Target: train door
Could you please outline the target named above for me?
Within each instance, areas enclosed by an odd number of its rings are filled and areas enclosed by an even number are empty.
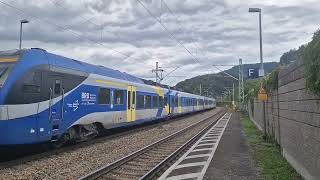
[[[57,140],[60,134],[59,132],[60,128],[61,121],[63,120],[64,106],[63,108],[64,102],[64,98],[63,77],[59,76],[50,76],[48,80],[49,83],[51,83],[49,87],[49,93],[50,91],[49,98],[49,123],[52,128],[51,133],[52,139],[53,141]]]
[[[175,107],[174,100],[174,96],[171,95],[171,94],[167,97],[169,97],[168,101],[170,110],[170,114],[174,114],[174,105]]]
[[[127,120],[128,122],[135,121],[136,119],[136,87],[134,86],[128,86],[127,93]]]
[[[195,99],[193,97],[192,100],[193,111],[195,111]]]
[[[182,97],[179,97],[178,95],[178,113],[182,113]]]

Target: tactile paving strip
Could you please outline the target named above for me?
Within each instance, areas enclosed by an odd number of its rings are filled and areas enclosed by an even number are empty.
[[[221,138],[228,123],[231,117],[232,113],[226,113],[213,127],[194,144],[183,156],[168,169],[163,173],[159,180],[174,180],[191,179],[202,180],[217,148]]]

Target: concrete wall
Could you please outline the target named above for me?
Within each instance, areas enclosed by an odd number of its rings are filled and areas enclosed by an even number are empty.
[[[297,61],[289,66],[289,67],[279,72],[278,89],[269,94],[268,95],[268,100],[265,104],[265,114],[267,134],[274,137],[282,149],[283,155],[294,168],[306,179],[320,179],[320,98],[316,96],[307,90],[305,85],[303,61]],[[263,130],[264,126],[263,115],[263,103],[257,100],[254,100],[253,111],[249,111],[253,121],[256,123],[259,129]]]

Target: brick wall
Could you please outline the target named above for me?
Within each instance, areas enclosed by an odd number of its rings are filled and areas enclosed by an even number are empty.
[[[303,61],[297,61],[279,72],[278,89],[268,95],[268,101],[265,102],[265,114],[267,134],[274,137],[280,146],[284,156],[293,167],[306,179],[320,179],[320,98],[316,96],[307,90],[305,85]],[[254,100],[253,110],[250,114],[254,122],[263,130],[264,126],[263,115],[263,104],[257,100]]]

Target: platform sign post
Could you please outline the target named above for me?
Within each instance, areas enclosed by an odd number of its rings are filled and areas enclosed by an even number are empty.
[[[262,103],[263,107],[262,105],[263,109],[263,121],[264,125],[263,130],[263,136],[264,134],[263,138],[266,139],[266,126],[265,111],[265,101],[267,101],[268,97],[267,98],[267,94],[265,90],[262,86],[262,83],[259,91],[258,94],[258,100],[262,101],[263,105]]]
[[[258,100],[262,101],[266,101],[268,97],[267,98],[267,94],[264,88],[262,87],[260,87],[260,89],[258,93]]]
[[[257,68],[248,68],[247,71],[247,77],[251,79],[254,79],[259,77],[259,69]]]

